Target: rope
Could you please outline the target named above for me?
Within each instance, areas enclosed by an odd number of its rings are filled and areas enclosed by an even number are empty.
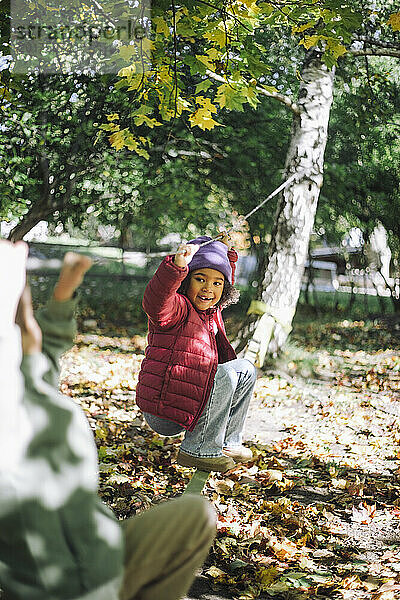
[[[226,232],[219,234],[213,238],[200,244],[200,247],[204,246],[220,239],[222,235],[228,234],[236,230],[241,225],[251,216],[266,204],[270,200],[278,194],[284,189],[297,177],[304,173],[294,173],[274,190],[262,201],[257,205],[248,213],[244,216],[240,217],[236,225],[231,227]],[[168,256],[171,252],[169,253],[152,253],[146,255],[149,257],[161,257]]]
[[[237,224],[229,229],[224,233],[228,234],[236,230],[238,227],[263,206],[285,188],[294,180],[298,173],[294,173],[277,188],[272,192],[261,202],[248,213],[244,216],[240,217]],[[204,242],[199,246],[201,247],[219,239],[222,234],[219,234],[214,238],[210,240]]]

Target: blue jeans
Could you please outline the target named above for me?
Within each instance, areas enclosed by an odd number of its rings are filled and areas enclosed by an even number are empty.
[[[223,456],[222,449],[227,448],[234,449],[242,444],[242,434],[250,400],[252,395],[256,379],[256,370],[253,364],[245,359],[237,359],[218,365],[212,391],[205,407],[193,431],[186,431],[184,439],[181,445],[181,449],[188,454],[198,457],[218,457]],[[144,415],[147,422],[157,433],[167,436],[176,435],[184,431],[182,427],[175,423],[159,417],[145,413]]]

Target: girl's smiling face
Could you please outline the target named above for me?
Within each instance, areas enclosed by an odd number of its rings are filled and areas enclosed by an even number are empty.
[[[189,285],[186,295],[195,307],[199,310],[206,310],[216,305],[221,298],[224,286],[224,275],[220,272],[211,268],[200,268],[191,273]]]

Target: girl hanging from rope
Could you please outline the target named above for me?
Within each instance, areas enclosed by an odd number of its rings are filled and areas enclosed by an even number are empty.
[[[234,249],[228,250],[229,238],[226,234],[221,241],[213,241],[205,235],[180,245],[176,254],[165,258],[146,288],[143,301],[143,307],[149,318],[148,344],[141,368],[137,390],[137,402],[151,428],[161,435],[171,436],[186,432],[177,457],[178,464],[203,470],[224,472],[234,467],[236,463],[249,461],[252,457],[251,450],[242,445],[242,432],[256,377],[255,367],[246,359],[238,359],[226,336],[221,310],[227,306],[238,301],[239,293],[233,286],[237,254]]]

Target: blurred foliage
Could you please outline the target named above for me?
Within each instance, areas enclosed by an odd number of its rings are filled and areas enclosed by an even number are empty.
[[[324,236],[336,242],[341,240],[351,227],[360,227],[367,238],[379,221],[391,235],[392,250],[398,251],[400,236],[399,222],[396,216],[400,209],[400,147],[399,143],[400,119],[400,98],[399,94],[400,68],[397,60],[388,58],[372,58],[360,65],[357,74],[352,61],[342,64],[337,77],[336,93],[330,126],[330,140],[326,153],[325,177],[315,224],[316,231],[321,227]]]
[[[3,97],[0,136],[0,158],[4,167],[0,184],[0,218],[21,220],[21,233],[41,219],[46,219],[88,239],[99,239],[99,226],[107,229],[107,239],[113,243],[150,251],[168,233],[175,232],[185,239],[202,233],[213,235],[219,227],[236,224],[238,215],[248,212],[279,184],[290,137],[291,113],[273,99],[259,96],[256,103],[237,102],[241,92],[233,90],[232,103],[217,111],[220,126],[211,130],[193,127],[176,118],[163,127],[146,128],[144,124],[138,125],[132,107],[132,97],[123,86],[117,90],[111,75],[15,75],[4,69],[2,79],[10,92]],[[330,134],[326,154],[325,179],[315,226],[315,241],[339,241],[352,226],[360,226],[367,234],[380,219],[391,236],[392,250],[398,242],[398,220],[399,158],[398,135],[399,119],[398,68],[395,58],[352,58],[348,52],[338,65],[336,79],[336,95],[331,115]],[[358,1],[349,5],[332,1],[315,4],[288,2],[283,15],[264,2],[265,15],[260,15],[255,3],[243,5],[242,11],[255,11],[252,36],[248,33],[232,46],[239,52],[243,63],[243,77],[255,69],[258,84],[290,97],[296,96],[307,37],[325,30],[340,37],[347,43],[363,34],[393,41],[395,33],[387,21],[395,9],[393,2],[377,3],[375,12]],[[97,126],[104,116],[117,114],[128,124],[134,122],[138,133],[144,133],[149,141],[148,160],[124,148],[116,152],[108,146],[106,140],[96,139]],[[276,207],[273,201],[251,217],[249,228],[252,250],[260,257],[265,256]],[[220,84],[196,73],[202,61],[182,74],[189,95],[203,94],[205,98],[217,97]],[[171,38],[160,21],[171,19],[172,6],[167,2],[155,4],[156,43],[161,61],[161,39],[164,39],[165,60],[171,60]],[[224,17],[217,2],[215,12],[202,5],[200,17],[210,26],[199,25],[198,34],[204,43],[218,49],[218,42],[207,34],[217,31]],[[198,7],[189,1],[179,20],[180,28]],[[199,54],[200,47],[196,35],[193,43],[181,29],[182,41]],[[326,10],[317,26],[308,12]],[[287,36],[289,19],[298,21]],[[181,58],[190,62],[191,52],[186,49]],[[265,26],[255,22],[262,17],[267,19]],[[335,13],[343,11],[343,19],[336,20]],[[350,18],[355,10],[358,15],[355,21]]]

